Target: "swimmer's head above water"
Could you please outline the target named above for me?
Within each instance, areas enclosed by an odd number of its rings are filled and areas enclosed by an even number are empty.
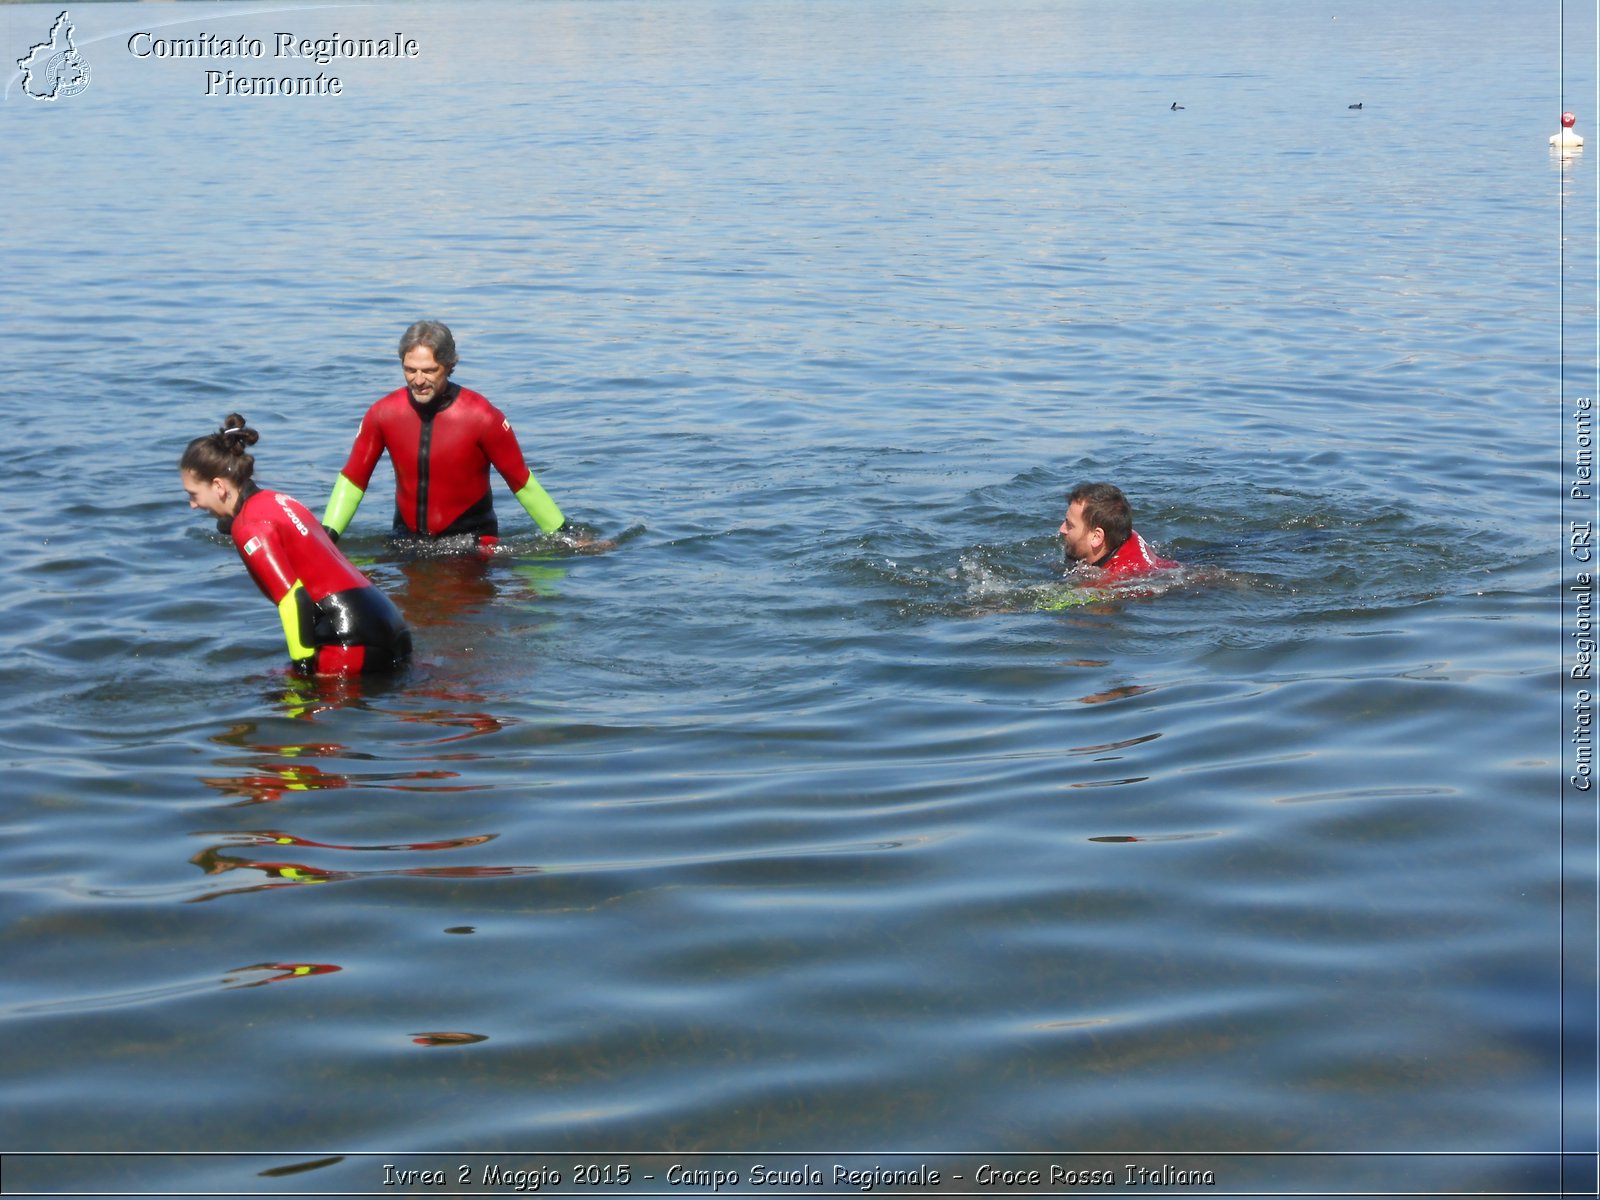
[[[1066,516],[1058,531],[1062,539],[1065,561],[1068,566],[1078,563],[1097,564],[1121,547],[1132,533],[1131,506],[1121,490],[1110,483],[1083,483],[1069,492]]]
[[[1066,516],[1058,531],[1062,540],[1065,566],[1069,571],[1080,566],[1099,567],[1098,581],[1114,580],[1155,570],[1177,567],[1177,563],[1155,554],[1133,528],[1131,506],[1121,490],[1108,482],[1081,483],[1068,494]]]

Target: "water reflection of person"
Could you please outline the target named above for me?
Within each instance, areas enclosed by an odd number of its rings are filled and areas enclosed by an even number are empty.
[[[256,804],[277,802],[289,793],[334,790],[350,787],[350,780],[345,775],[325,771],[313,764],[304,762],[261,763],[258,770],[231,777],[201,777],[199,781],[227,796],[241,796],[240,804]]]
[[[457,625],[473,614],[491,607],[499,592],[491,558],[479,555],[445,557],[424,555],[402,558],[398,565],[399,581],[396,591],[396,600],[421,628]]]
[[[211,846],[196,853],[189,861],[210,876],[240,869],[259,870],[273,879],[291,883],[321,883],[354,878],[363,872],[330,870],[295,861],[263,860],[224,852],[228,847],[261,846],[314,848],[347,852],[430,852],[472,848],[494,840],[496,834],[483,834],[419,842],[368,845],[333,843],[301,838],[278,831],[248,831],[228,835],[231,840],[224,845]],[[423,872],[437,874],[470,874],[480,871],[491,874],[503,874],[510,868],[457,868],[413,868],[388,874]]]
[[[180,477],[191,506],[217,518],[219,530],[230,535],[248,572],[263,594],[277,606],[291,659],[297,669],[316,674],[347,674],[392,670],[410,659],[412,638],[397,608],[335,546],[306,508],[287,494],[260,488],[253,480],[254,459],[248,450],[260,437],[238,413],[228,415],[219,431],[191,440],[179,461]]]
[[[189,861],[208,876],[218,876],[241,870],[260,873],[261,881],[240,886],[211,890],[190,898],[190,902],[202,902],[225,896],[380,878],[481,879],[516,877],[543,873],[543,868],[531,865],[521,866],[474,865],[365,870],[324,868],[293,860],[258,859],[224,852],[225,846],[211,846],[196,853]],[[397,848],[409,850],[441,849],[480,844],[491,840],[488,835],[433,843],[417,843]],[[391,849],[387,847],[349,847],[344,849]]]
[[[546,561],[505,558],[495,554],[451,555],[419,553],[398,558],[394,598],[430,647],[425,671],[414,672],[408,687],[408,699],[436,695],[448,704],[460,699],[472,705],[484,699],[478,695],[455,696],[467,678],[481,682],[487,669],[479,653],[492,646],[511,652],[524,665],[541,627],[555,619],[548,602],[554,600],[569,566]]]
[[[279,706],[283,714],[293,719],[311,720],[321,713],[341,709],[349,705],[368,705],[390,694],[408,694],[416,684],[411,672],[388,675],[338,676],[305,676],[292,674],[277,680],[282,690],[266,697],[268,707]],[[345,747],[335,744],[329,753],[345,754]]]
[[[271,983],[339,972],[343,968],[336,964],[304,962],[265,962],[232,969],[223,979],[224,986],[234,989],[262,986]],[[260,973],[260,977],[251,978],[249,973]]]
[[[349,774],[339,770],[326,770],[306,758],[345,758],[349,753],[344,747],[329,743],[278,746],[252,745],[240,738],[235,744],[260,755],[259,761],[246,761],[245,770],[236,775],[201,776],[198,780],[226,797],[239,797],[236,806],[274,803],[299,793],[314,793],[380,785],[404,786],[409,790],[427,790],[439,792],[466,792],[477,785],[453,782],[461,778],[460,773],[439,765],[402,771]],[[451,727],[452,733],[441,740],[452,741],[501,728],[500,724],[487,714],[426,710],[419,712],[398,712],[399,720]],[[277,755],[289,761],[272,761]],[[454,732],[465,725],[467,732]],[[233,741],[232,736],[216,740]]]
[[[227,798],[236,798],[234,807],[275,803],[286,799],[309,798],[310,794],[379,786],[396,787],[410,791],[465,792],[477,786],[461,781],[460,773],[439,762],[424,762],[408,770],[356,771],[347,763],[361,756],[340,742],[314,740],[308,736],[295,743],[262,740],[258,721],[238,721],[212,736],[212,742],[244,752],[243,756],[218,758],[217,766],[234,769],[237,773],[201,775],[198,780]],[[370,703],[374,696],[342,690],[329,694],[331,679],[290,677],[281,701],[283,714],[294,721],[314,722],[320,713],[343,707],[351,698]],[[409,704],[392,712],[400,722],[443,726],[449,731],[440,741],[453,741],[502,729],[502,723],[486,713],[459,710],[454,706],[416,709]],[[437,688],[407,685],[406,697],[442,697]],[[450,695],[448,701],[460,701],[464,698]]]
[[[433,628],[463,624],[473,615],[490,608],[499,601],[526,602],[552,597],[567,573],[567,567],[546,561],[518,560],[506,563],[493,556],[444,556],[426,554],[401,558],[398,564],[401,579],[394,596],[417,628]]]

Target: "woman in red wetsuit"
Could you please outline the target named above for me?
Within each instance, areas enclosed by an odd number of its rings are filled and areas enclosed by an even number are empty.
[[[260,438],[239,414],[230,414],[217,432],[190,441],[180,461],[180,476],[191,505],[218,518],[218,530],[229,534],[256,586],[278,607],[291,658],[298,670],[318,674],[351,674],[392,669],[404,664],[411,655],[411,636],[396,606],[342,555],[308,509],[284,493],[262,489],[253,482],[254,459],[247,449]]]

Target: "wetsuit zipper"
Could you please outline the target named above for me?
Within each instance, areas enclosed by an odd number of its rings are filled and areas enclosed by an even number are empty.
[[[428,524],[429,500],[429,458],[432,426],[435,413],[428,411],[418,412],[421,419],[418,453],[418,468],[416,529],[421,536],[428,536],[430,532]]]

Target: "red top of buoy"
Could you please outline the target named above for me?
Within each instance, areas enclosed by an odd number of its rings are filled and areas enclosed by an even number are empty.
[[[1576,122],[1576,118],[1575,114],[1569,111],[1562,114],[1561,119],[1561,123],[1564,128],[1572,128]]]

